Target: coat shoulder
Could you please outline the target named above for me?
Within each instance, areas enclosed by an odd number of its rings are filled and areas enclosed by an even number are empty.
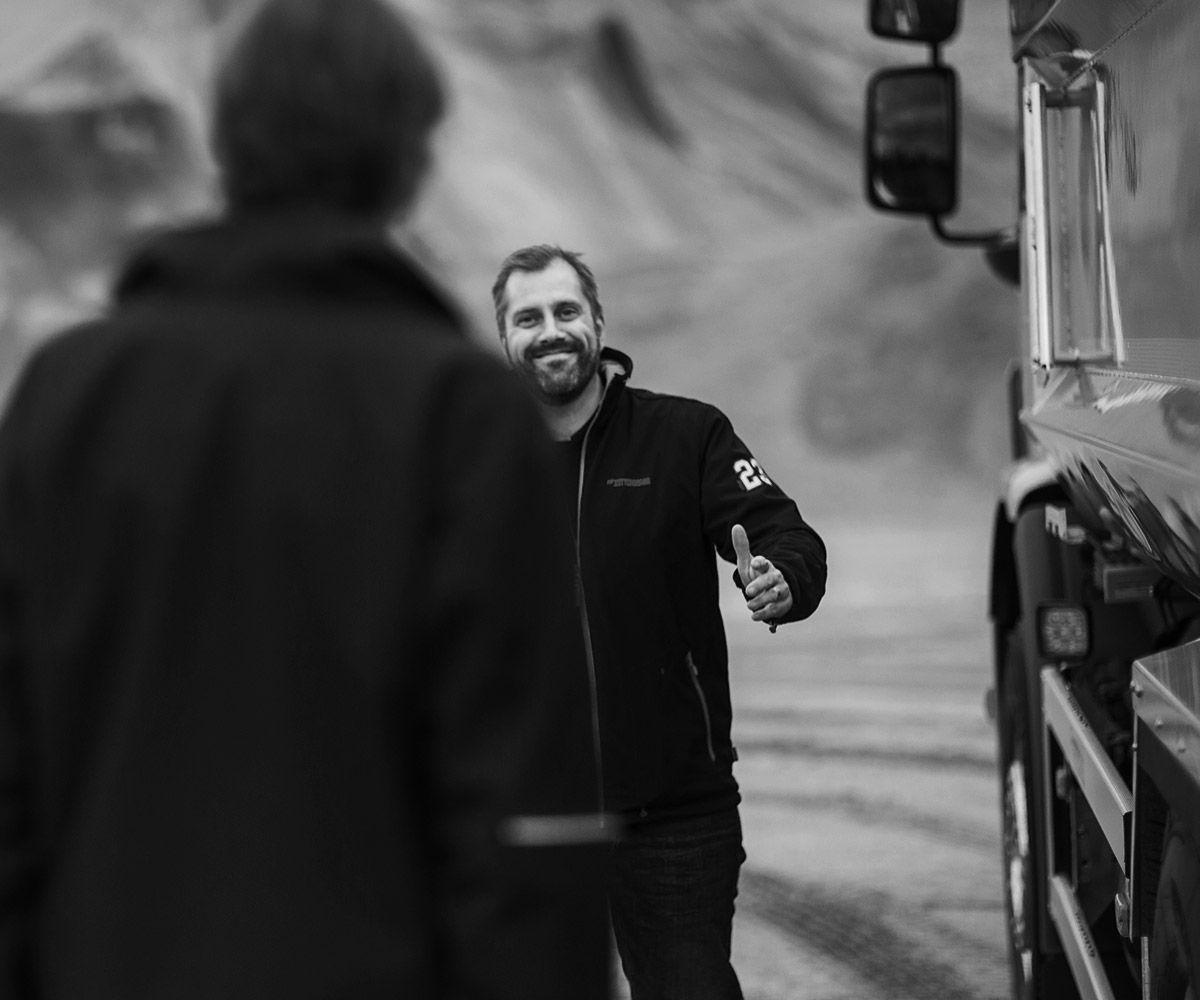
[[[693,398],[676,394],[660,392],[640,387],[626,387],[626,393],[630,398],[632,405],[645,414],[647,418],[684,424],[705,425],[715,421],[722,421],[727,419],[720,409],[712,404]]]

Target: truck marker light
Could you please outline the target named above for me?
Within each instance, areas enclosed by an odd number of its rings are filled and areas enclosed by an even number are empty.
[[[1087,610],[1079,605],[1061,604],[1044,604],[1038,607],[1038,632],[1040,652],[1048,660],[1077,660],[1085,658],[1090,651],[1090,631]]]

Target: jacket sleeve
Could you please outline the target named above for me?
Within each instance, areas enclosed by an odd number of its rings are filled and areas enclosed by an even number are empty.
[[[431,846],[441,997],[524,1000],[607,997],[608,930],[601,874],[610,833],[601,816],[588,678],[569,556],[566,503],[544,427],[527,396],[506,373],[488,368],[459,379],[437,408],[442,425],[432,479],[442,498],[430,541],[427,586],[429,650],[426,727]]]
[[[793,596],[792,608],[779,622],[799,621],[814,613],[824,594],[827,574],[825,546],[818,533],[803,519],[794,501],[776,484],[737,435],[727,417],[711,407],[704,434],[701,493],[705,531],[722,558],[737,564],[730,533],[734,523],[746,528],[752,554],[766,556],[783,573]],[[741,590],[743,586],[736,568],[732,577]]]

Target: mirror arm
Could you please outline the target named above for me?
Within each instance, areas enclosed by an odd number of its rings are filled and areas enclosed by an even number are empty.
[[[942,226],[940,216],[932,215],[929,219],[931,227],[940,240],[951,244],[981,246],[989,266],[996,275],[1010,285],[1016,286],[1020,285],[1020,243],[1017,230],[1011,227],[986,233],[949,233]]]
[[[1014,230],[1002,229],[989,232],[963,233],[953,233],[946,230],[939,215],[929,215],[928,219],[932,230],[940,241],[949,244],[979,246],[983,248],[989,265],[995,273],[1009,284],[1019,285],[1019,245]],[[941,46],[934,43],[929,45],[930,66],[942,66]]]
[[[1005,231],[995,230],[989,232],[967,233],[950,233],[942,225],[941,216],[935,215],[929,215],[929,220],[932,230],[941,241],[948,243],[984,246],[989,246],[995,243],[1003,237]]]

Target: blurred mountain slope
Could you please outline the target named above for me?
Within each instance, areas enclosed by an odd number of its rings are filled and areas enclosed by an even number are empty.
[[[1006,445],[1000,384],[1015,325],[1015,297],[987,271],[978,253],[939,246],[922,223],[875,215],[862,204],[861,162],[863,86],[875,67],[924,59],[923,49],[872,39],[859,0],[811,5],[779,0],[581,4],[489,0],[487,20],[465,15],[463,4],[442,3],[428,16],[438,38],[449,39],[449,68],[456,82],[472,69],[445,146],[458,156],[433,187],[419,222],[460,212],[476,221],[475,240],[446,247],[433,226],[420,226],[441,274],[453,274],[484,331],[491,324],[487,290],[496,262],[517,244],[548,240],[585,250],[600,275],[609,317],[609,339],[635,356],[635,381],[713,400],[723,406],[786,482],[798,482],[815,465],[840,468],[830,481],[881,483],[849,494],[871,507],[882,494],[919,515],[934,500],[959,494],[944,476],[986,495]],[[964,33],[947,54],[963,67],[965,148],[961,229],[1010,224],[1015,191],[1014,90],[1006,58],[1004,12],[992,6],[991,21]],[[844,515],[846,491],[823,486],[815,503]]]
[[[861,204],[862,87],[871,71],[886,62],[921,62],[924,50],[871,38],[859,0],[402,0],[427,37],[451,85],[452,112],[438,133],[434,175],[401,238],[463,302],[484,343],[495,343],[488,289],[500,259],[520,244],[549,241],[583,250],[601,278],[611,341],[635,354],[637,381],[711,399],[724,406],[787,483],[818,462],[893,482],[909,467],[918,499],[929,465],[970,475],[998,460],[992,400],[1011,336],[1013,303],[974,254],[937,247],[922,224],[875,216]],[[67,319],[99,309],[112,270],[143,226],[211,210],[217,202],[204,136],[208,68],[218,33],[239,0],[0,0],[5,27],[0,50],[0,391],[31,343]],[[1010,222],[1016,169],[1011,129],[1015,103],[1002,6],[967,0],[962,34],[944,53],[965,75],[964,229]],[[818,502],[837,509],[847,491],[831,484]]]
[[[859,202],[863,83],[884,58],[911,60],[914,48],[883,44],[866,33],[862,0],[828,0],[818,5],[772,0],[671,0],[590,2],[511,0],[426,0],[418,8],[441,45],[461,100],[446,145],[457,159],[446,167],[461,179],[483,169],[478,199],[494,198],[535,209],[527,228],[577,227],[584,220],[586,243],[597,253],[609,253],[608,240],[598,236],[621,205],[622,235],[614,257],[703,230],[723,232],[828,213]],[[1003,51],[1003,35],[991,40],[993,70],[985,86],[967,89],[968,137],[976,140],[979,164],[1011,163],[1012,85],[994,55]],[[1001,171],[985,168],[968,173],[964,183],[996,192]],[[471,184],[451,183],[456,198]],[[478,214],[488,236],[490,212]],[[964,53],[978,75],[975,53]]]

